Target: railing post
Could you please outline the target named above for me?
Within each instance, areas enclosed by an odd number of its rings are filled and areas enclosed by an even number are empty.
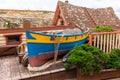
[[[88,41],[89,45],[93,46],[92,45],[92,42],[93,34],[90,34],[89,37],[89,43]]]
[[[99,48],[105,52],[109,52],[113,49],[117,49],[120,48],[120,31],[117,31],[113,32],[105,32],[91,33],[89,36],[89,42],[88,43],[92,46],[97,46],[95,47]]]

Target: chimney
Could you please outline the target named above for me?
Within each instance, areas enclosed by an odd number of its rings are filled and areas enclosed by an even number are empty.
[[[24,30],[29,30],[31,26],[31,25],[30,21],[26,20],[23,22],[23,26]]]
[[[67,0],[65,0],[65,3],[69,3],[69,1]]]

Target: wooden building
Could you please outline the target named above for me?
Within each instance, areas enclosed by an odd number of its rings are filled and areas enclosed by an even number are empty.
[[[16,49],[18,45],[22,43],[26,43],[26,36],[25,31],[27,30],[31,30],[39,32],[39,31],[43,31],[44,33],[44,31],[55,30],[60,30],[68,28],[73,28],[76,26],[64,26],[66,27],[58,26],[60,27],[53,26],[49,27],[45,27],[31,28],[31,26],[30,22],[26,21],[23,23],[25,25],[23,26],[24,28],[9,29],[0,29],[0,55],[10,54],[14,54],[12,53],[16,54]]]
[[[110,7],[106,8],[99,8],[97,9],[89,8],[78,6],[73,5],[68,3],[69,2],[64,2],[58,1],[57,8],[56,6],[56,11],[54,17],[53,22],[52,24],[57,26],[61,25],[64,26],[71,25],[75,25],[80,27],[83,28],[85,27],[94,28],[94,27],[99,25],[100,26],[105,25],[109,26],[113,26],[115,28],[120,28],[120,22],[119,18],[115,15],[113,8]]]

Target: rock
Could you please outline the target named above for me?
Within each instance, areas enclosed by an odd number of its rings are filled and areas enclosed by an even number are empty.
[[[52,20],[54,15],[54,12],[50,11],[43,11],[33,10],[35,11],[31,10],[0,10],[0,28],[5,28],[5,25],[4,24],[8,21],[9,21],[14,24],[18,26],[16,27],[22,28],[23,26],[23,21],[26,20],[30,21],[32,25],[30,26],[33,27],[50,26],[52,24]]]

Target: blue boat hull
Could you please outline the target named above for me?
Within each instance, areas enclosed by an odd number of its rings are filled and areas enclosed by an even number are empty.
[[[49,60],[49,59],[54,57],[54,54],[57,49],[58,51],[58,55],[61,55],[66,53],[74,47],[85,43],[87,40],[88,36],[88,32],[83,32],[80,34],[64,34],[64,35],[60,33],[54,34],[47,34],[41,33],[30,31],[26,31],[27,42],[28,52],[28,56],[30,65],[34,67],[35,66],[39,66]]]
[[[55,51],[55,46],[56,48],[55,44],[46,44],[38,43],[40,44],[36,43],[27,43],[27,46],[29,46],[28,51],[29,54],[28,55],[29,57],[36,56],[43,54],[54,53]],[[82,44],[86,42],[87,41],[87,37],[86,39],[80,41],[69,43],[64,43],[66,44],[62,43],[64,44],[61,43],[58,47],[58,51],[63,51],[72,49],[74,46],[77,46]],[[34,51],[34,55],[33,53]],[[31,45],[32,45],[32,46],[31,47]]]
[[[39,44],[35,43],[37,44],[33,43],[28,43],[27,46],[29,46],[28,51],[29,55],[28,53],[29,58],[29,62],[32,67],[34,67],[39,66],[43,64],[50,59],[54,57],[55,47],[55,45],[53,44]],[[83,44],[86,42],[87,42],[87,37],[86,39],[76,42],[61,44],[59,46],[58,51],[59,51],[58,55],[62,55],[65,54],[75,46]],[[32,53],[33,51],[34,53],[35,54]]]

